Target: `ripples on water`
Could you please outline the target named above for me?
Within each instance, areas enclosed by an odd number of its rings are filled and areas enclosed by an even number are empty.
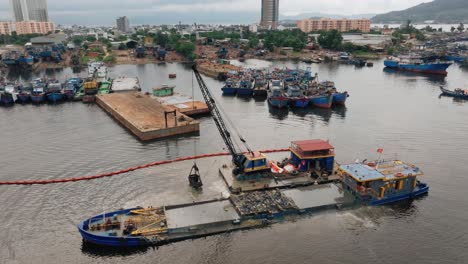
[[[83,245],[75,226],[80,220],[107,210],[125,207],[170,204],[220,197],[225,188],[216,171],[216,167],[229,161],[228,156],[198,161],[205,185],[202,192],[194,192],[187,186],[186,177],[192,163],[188,162],[147,169],[102,180],[44,186],[0,186],[1,217],[0,263],[81,263],[98,262],[121,263],[311,263],[367,263],[371,262],[438,263],[463,263],[467,256],[468,237],[466,191],[468,187],[465,166],[468,149],[466,133],[468,129],[468,102],[438,96],[440,84],[452,88],[467,87],[467,72],[453,65],[447,78],[384,71],[379,60],[373,68],[357,68],[353,66],[332,64],[312,65],[312,71],[318,71],[320,80],[329,79],[335,81],[339,89],[349,91],[351,96],[346,108],[281,110],[269,108],[267,102],[220,96],[220,82],[208,78],[204,79],[231,119],[254,149],[286,147],[291,140],[315,138],[329,139],[336,148],[338,160],[344,162],[377,157],[376,148],[383,147],[387,158],[400,158],[420,165],[426,174],[423,179],[432,186],[429,196],[412,202],[390,206],[325,213],[262,229],[226,234],[154,248],[131,250],[103,250]],[[201,136],[182,137],[148,143],[138,141],[95,105],[68,103],[55,106],[18,106],[0,109],[1,126],[0,139],[0,180],[50,179],[87,175],[169,158],[220,151],[224,146],[210,117],[201,118]],[[196,100],[202,98],[197,88],[192,89],[192,75],[188,66],[177,64],[161,65],[121,65],[110,69],[110,76],[139,76],[144,92],[164,83],[177,85],[177,91],[187,94],[194,92]],[[305,67],[305,64],[247,61],[248,65],[263,67]],[[44,73],[62,79],[75,75],[71,69]],[[174,71],[179,78],[171,80],[166,76]],[[37,76],[29,75],[20,78],[29,79]]]

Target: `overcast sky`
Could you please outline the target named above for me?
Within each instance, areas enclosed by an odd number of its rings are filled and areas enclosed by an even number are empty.
[[[53,22],[65,24],[113,24],[117,16],[127,15],[135,23],[176,23],[180,20],[185,23],[231,23],[236,20],[240,23],[249,23],[259,21],[260,0],[133,0],[48,0],[49,16]],[[404,9],[431,0],[309,0],[280,0],[280,14],[285,15],[295,15],[301,13],[321,13],[349,15],[375,13],[375,14]],[[0,0],[0,18],[11,18],[10,0]]]

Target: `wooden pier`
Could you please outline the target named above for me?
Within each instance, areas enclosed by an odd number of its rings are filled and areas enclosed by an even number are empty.
[[[96,96],[96,103],[121,124],[133,133],[137,137],[141,140],[145,141],[186,134],[195,133],[199,132],[199,123],[191,118],[169,107],[163,105],[149,96],[134,92],[126,93],[115,93]]]

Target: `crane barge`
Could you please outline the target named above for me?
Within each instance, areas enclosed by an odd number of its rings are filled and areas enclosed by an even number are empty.
[[[201,75],[198,71],[195,64],[192,69],[200,89],[218,130],[229,152],[232,157],[232,161],[234,165],[232,172],[235,175],[242,175],[239,177],[244,178],[248,174],[257,174],[254,176],[258,177],[258,174],[269,170],[270,168],[265,155],[259,152],[252,151],[243,137],[239,135],[239,139],[245,146],[247,150],[246,152],[240,151],[236,146],[232,138],[232,134],[229,130],[215,101],[209,89],[205,83]]]
[[[138,207],[101,214],[85,220],[78,224],[78,229],[85,243],[116,247],[132,247],[156,245],[244,229],[259,227],[290,219],[308,212],[315,213],[321,210],[337,209],[356,204],[379,205],[418,197],[428,193],[429,187],[416,179],[423,174],[418,167],[398,160],[392,161],[379,160],[366,162],[358,162],[347,165],[337,165],[334,161],[334,149],[327,141],[315,140],[295,141],[291,143],[290,156],[285,166],[272,162],[268,163],[264,154],[253,152],[240,135],[239,139],[246,147],[248,152],[241,152],[232,138],[214,98],[196,68],[193,68],[195,76],[218,129],[232,157],[232,184],[228,183],[225,171],[220,170],[231,192],[229,197],[169,206],[151,207],[146,208]],[[322,181],[319,185],[317,180],[323,177],[333,177],[336,171],[338,177],[336,181]],[[260,179],[243,181],[253,175],[261,175]],[[290,172],[283,172],[288,166],[295,168]],[[195,164],[192,172],[198,175],[198,169]],[[270,173],[276,169],[275,176]]]

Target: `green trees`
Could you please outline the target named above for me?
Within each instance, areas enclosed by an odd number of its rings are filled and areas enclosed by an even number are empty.
[[[460,24],[457,28],[457,29],[459,32],[463,32],[465,29],[464,25],[465,24],[461,23]]]
[[[275,31],[270,31],[263,34],[264,44],[265,48],[271,51],[273,51],[275,47],[292,47],[295,51],[299,51],[305,48],[307,41],[307,35],[298,29],[293,30]]]
[[[187,58],[191,60],[195,59],[194,50],[195,52],[195,46],[192,42],[186,41],[179,41],[175,44],[175,48],[174,46],[175,51]]]
[[[336,50],[341,49],[342,45],[343,38],[341,34],[338,30],[330,30],[332,31],[321,32],[319,37],[318,38],[318,43],[323,47],[329,49],[334,49]]]
[[[163,34],[162,32],[158,32],[154,37],[154,43],[162,47],[166,47],[168,45],[169,41],[169,36],[168,38],[167,34]]]

